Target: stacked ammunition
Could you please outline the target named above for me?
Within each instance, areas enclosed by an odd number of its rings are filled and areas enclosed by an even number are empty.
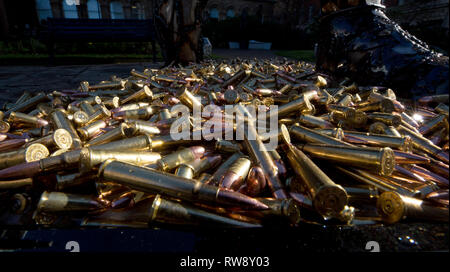
[[[383,87],[358,86],[346,79],[338,82],[316,72],[311,64],[284,60],[245,60],[236,59],[222,62],[210,61],[185,67],[170,66],[162,69],[132,70],[127,78],[114,77],[96,84],[84,81],[76,89],[34,94],[26,92],[14,103],[6,103],[0,113],[0,202],[1,224],[16,225],[34,224],[48,226],[119,227],[143,228],[155,225],[244,227],[285,224],[294,226],[302,222],[326,224],[384,223],[391,224],[405,219],[414,220],[448,221],[449,135],[448,96],[425,97],[416,102],[403,100],[391,89]],[[222,116],[218,133],[203,129],[214,117],[208,113],[194,114],[214,104]],[[179,123],[190,132],[189,137],[179,139],[173,135],[173,126]],[[259,121],[277,119],[277,127],[268,131],[268,124],[262,125]],[[233,106],[237,117],[229,123],[226,106]],[[183,104],[188,110],[187,119],[173,108]],[[278,141],[274,148],[268,147],[271,141]],[[239,128],[243,128],[242,137],[238,138]]]

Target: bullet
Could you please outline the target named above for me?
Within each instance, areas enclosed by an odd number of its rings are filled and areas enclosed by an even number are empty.
[[[80,156],[80,170],[83,174],[89,171],[94,167],[100,164],[109,159],[112,159],[133,164],[141,166],[149,164],[155,163],[162,158],[160,154],[155,152],[141,151],[129,151],[125,150],[121,151],[99,150],[92,150],[92,148],[82,148]]]
[[[89,86],[89,91],[97,90],[114,89],[121,89],[124,87],[125,81],[118,81],[116,82],[108,82]]]
[[[139,191],[150,193],[155,193],[188,201],[203,202],[214,204],[219,204],[246,207],[254,209],[268,209],[266,205],[254,199],[233,191],[209,185],[203,184],[197,181],[180,177],[167,173],[147,168],[136,166],[122,162],[108,160],[99,168],[99,177],[105,180],[112,181]]]
[[[119,140],[127,137],[126,131],[129,127],[130,126],[126,123],[121,123],[119,126],[99,136],[92,139],[88,142],[87,142],[85,146],[93,146],[100,145]]]
[[[23,145],[29,141],[28,139],[9,139],[11,140],[7,140],[0,143],[0,151],[2,152],[9,151],[12,149],[18,148],[23,146]]]
[[[153,100],[153,93],[149,87],[145,85],[143,88],[129,96],[125,98],[121,101],[121,104],[126,104],[131,101]]]
[[[0,153],[0,169],[7,168],[25,162],[29,162],[38,161],[43,158],[49,157],[49,151],[44,145],[40,144],[33,144],[29,146],[29,147],[15,151]]]
[[[273,109],[268,112],[267,119],[272,118],[270,117],[276,115],[279,117],[277,118],[285,117],[292,113],[296,112],[300,114],[302,112],[306,110],[310,110],[312,109],[312,105],[309,100],[303,97],[301,97],[288,103],[283,105],[279,106],[277,110]]]
[[[297,122],[304,126],[312,128],[321,128],[323,129],[331,128],[335,127],[329,122],[321,118],[310,115],[301,115],[297,120]]]
[[[89,118],[86,123],[83,124],[86,126],[95,122],[96,121],[106,119],[106,118],[111,116],[111,113],[105,106],[101,105],[99,110],[98,110],[93,114],[89,116]]]
[[[68,194],[60,192],[48,192],[43,192],[37,205],[37,210],[44,212],[59,212],[82,211],[87,211],[100,210],[106,208],[108,204],[95,197],[82,195]]]
[[[77,129],[77,130],[83,141],[87,141],[88,140],[94,136],[100,133],[101,129],[106,127],[107,126],[106,122],[102,120],[97,120],[99,121],[92,122],[92,123],[88,125]]]
[[[237,227],[245,228],[262,227],[259,225],[240,221],[222,216],[196,208],[190,205],[168,200],[163,198],[159,195],[157,195],[154,200],[150,212],[150,224],[155,223],[162,223],[190,225],[207,226]]]
[[[318,133],[329,136],[338,140],[342,141],[344,138],[345,137],[344,132],[341,128],[333,128],[331,129],[316,129],[315,131]]]
[[[169,148],[185,145],[188,145],[197,142],[193,140],[183,140],[185,139],[176,140],[172,139],[171,135],[156,135],[151,137],[151,149],[154,151],[159,151],[166,150]],[[198,142],[200,143],[202,141],[197,141]]]
[[[70,174],[57,174],[56,177],[56,188],[54,188],[58,191],[63,191],[69,188],[71,188],[82,185],[87,183],[92,182],[96,179],[97,175],[97,173],[72,173]]]
[[[121,111],[113,113],[113,118],[117,120],[128,119],[147,119],[151,117],[156,112],[156,108],[153,106],[148,106],[148,107],[132,110]]]
[[[402,122],[403,121],[407,123],[411,126],[415,128],[419,128],[419,125],[416,120],[415,120],[410,116],[406,113],[405,112],[401,113]]]
[[[349,197],[349,201],[351,199],[362,199],[366,200],[370,199],[374,199],[378,198],[379,194],[379,190],[375,187],[371,186],[365,186],[362,185],[358,186],[354,186],[348,187],[350,186],[344,186],[344,188],[347,193]]]
[[[348,196],[342,186],[336,184],[315,164],[301,151],[294,147],[290,142],[289,133],[283,134],[283,140],[285,144],[285,149],[288,160],[296,174],[300,177],[308,192],[311,198],[316,211],[323,216],[328,217],[334,217],[338,216],[347,204],[348,200]]]
[[[344,141],[354,144],[362,143],[371,146],[384,147],[388,147],[401,150],[407,152],[411,152],[413,147],[413,143],[411,138],[407,136],[395,137],[397,136],[380,135],[361,132],[348,131],[344,131]]]
[[[193,161],[188,163],[189,166],[191,166],[193,171],[194,177],[197,176],[205,171],[206,171],[219,165],[222,159],[223,158],[219,155],[216,155],[212,156],[205,156],[205,157],[201,159],[197,159]]]
[[[406,169],[412,173],[414,173],[428,180],[431,180],[437,183],[441,186],[448,187],[449,185],[449,180],[446,178],[440,176],[422,167],[415,165],[403,165],[402,167]]]
[[[19,104],[15,105],[9,109],[4,114],[5,116],[9,116],[11,112],[25,112],[30,109],[43,102],[48,101],[48,96],[43,93],[38,93],[37,95]]]
[[[88,102],[86,101],[84,101],[80,103],[80,109],[84,112],[89,116],[93,115],[95,112],[95,110],[93,106]]]
[[[340,120],[350,120],[354,118],[356,114],[356,110],[355,109],[351,107],[341,106],[334,104],[329,104],[331,105],[327,105],[327,109],[330,114],[331,114],[333,123],[334,122],[338,122]]]
[[[182,164],[186,163],[202,158],[205,152],[204,147],[198,146],[192,146],[194,147],[184,148],[174,152],[161,158],[157,163],[159,168],[163,171],[168,171],[177,167]]]
[[[240,152],[242,148],[241,148],[240,144],[220,139],[216,139],[215,148],[216,151],[223,153],[231,153]]]
[[[71,134],[66,130],[61,128],[60,129],[56,129],[52,134],[46,136],[32,141],[26,144],[26,146],[32,145],[33,144],[38,143],[42,144],[47,147],[56,147],[60,149],[70,149],[72,145],[73,142]]]
[[[288,133],[292,135],[294,139],[304,142],[311,143],[316,143],[332,145],[347,146],[352,146],[351,144],[341,141],[335,138],[329,136],[308,128],[296,124],[292,126],[291,126]]]
[[[432,161],[429,158],[415,154],[411,153],[394,150],[395,158],[396,163],[401,164],[428,164]]]
[[[160,134],[161,132],[159,128],[155,125],[156,124],[151,122],[140,120],[131,120],[129,124],[129,129],[126,130],[126,132],[130,131],[130,135],[127,136],[132,136],[142,134],[149,134],[151,135],[156,134]]]
[[[219,166],[213,174],[210,180],[207,181],[206,184],[217,186],[219,185],[219,183],[223,177],[223,176],[228,169],[236,160],[242,156],[242,153],[238,152],[236,152],[231,156],[224,162]]]
[[[348,165],[360,168],[374,171],[379,174],[388,176],[392,174],[395,164],[395,158],[394,153],[389,147],[381,148],[373,148],[351,147],[336,146],[316,144],[304,144],[297,147],[300,148],[299,149],[318,159],[323,159],[338,164]]]
[[[448,105],[442,104],[444,103],[440,103],[433,109],[437,112],[444,115],[448,118],[449,116],[449,109]]]
[[[219,187],[227,188],[236,191],[244,184],[250,168],[251,162],[248,157],[243,156],[239,158],[232,164],[230,166],[219,183]]]
[[[73,142],[72,146],[75,149],[81,148],[82,144],[80,139],[76,131],[71,123],[67,118],[67,116],[64,110],[56,109],[51,115],[51,119],[55,128],[55,129],[62,128],[69,132],[71,134]]]
[[[449,190],[447,189],[443,190],[439,190],[431,193],[426,196],[424,200],[427,201],[440,205],[441,205],[448,208],[449,206]]]
[[[187,164],[181,164],[181,165],[177,167],[174,174],[177,176],[182,177],[188,179],[193,179],[194,175],[194,171],[193,167]]]
[[[366,103],[356,106],[356,110],[357,109],[364,112],[370,112],[368,111],[374,112],[391,113],[395,111],[396,109],[394,103],[391,99],[383,99],[380,101],[370,103]]]
[[[82,111],[75,111],[77,112],[73,113],[73,120],[75,124],[79,127],[83,126],[84,125],[88,122],[89,118],[89,116],[86,112]]]
[[[447,121],[447,117],[443,114],[441,114],[432,119],[428,121],[419,128],[419,132],[423,135],[429,134],[430,133],[443,126],[445,122],[449,122]]]
[[[380,196],[377,202],[377,208],[379,213],[382,217],[383,221],[388,224],[392,224],[398,222],[403,219],[408,218],[444,222],[448,222],[449,213],[448,208],[436,207],[430,205],[421,200],[409,197],[403,196],[395,192],[383,192]]]
[[[206,173],[201,173],[199,177],[196,179],[203,184],[204,184],[213,177],[211,176],[213,175]]]
[[[449,95],[447,94],[442,94],[444,95],[439,95],[425,96],[418,99],[418,102],[423,104],[427,104],[432,102],[439,103],[444,103],[448,104],[449,102]]]
[[[447,164],[445,164],[439,161],[433,160],[431,160],[431,162],[432,163],[423,165],[423,166],[427,168],[431,171],[439,175],[448,179],[449,177],[449,165]]]
[[[33,185],[33,180],[30,178],[23,178],[25,179],[9,180],[0,180],[0,190],[7,190],[19,188]]]
[[[394,126],[396,129],[401,123],[402,119],[399,115],[384,113],[367,113],[367,117],[371,120],[377,122],[382,122],[389,126]]]
[[[418,133],[414,132],[407,128],[403,126],[399,126],[398,131],[404,136],[408,136],[411,138],[414,148],[432,156],[439,160],[440,160],[448,164],[449,160],[448,153],[444,152],[441,148],[435,145],[429,140]]]
[[[177,97],[181,102],[192,110],[196,107],[201,110],[203,109],[203,106],[199,100],[190,92],[186,89],[181,89],[176,95]]]
[[[18,126],[22,125],[26,126],[37,127],[37,128],[42,127],[48,125],[48,122],[44,119],[32,116],[18,112],[11,112],[9,116],[8,121],[9,123],[15,125],[13,126]]]
[[[108,98],[104,99],[103,104],[111,109],[114,109],[119,108],[119,107],[121,103],[120,98],[117,96],[112,97],[114,98]]]
[[[364,184],[372,186],[376,188],[382,192],[389,191],[394,191],[398,192],[403,195],[412,196],[417,195],[417,191],[413,190],[406,189],[387,182],[383,180],[378,178],[374,175],[366,171],[358,169],[352,168],[345,168],[338,166],[335,168],[337,169],[355,180]]]
[[[118,140],[113,141],[101,144],[91,145],[88,147],[92,150],[112,151],[131,150],[152,150],[152,138],[148,135],[142,135],[129,138]]]
[[[256,198],[260,201],[268,206],[269,208],[268,210],[260,211],[256,211],[244,212],[244,214],[262,219],[264,223],[276,222],[277,223],[281,223],[284,222],[279,220],[285,220],[291,224],[295,225],[299,223],[301,219],[300,209],[294,199],[286,199],[264,198]]]

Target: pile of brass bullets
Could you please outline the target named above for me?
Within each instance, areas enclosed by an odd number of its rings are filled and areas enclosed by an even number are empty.
[[[318,224],[390,224],[406,220],[448,221],[449,189],[449,119],[448,95],[424,97],[414,102],[396,97],[395,92],[387,87],[358,86],[347,79],[336,80],[316,72],[312,64],[286,60],[236,60],[209,61],[184,67],[171,66],[160,69],[132,70],[127,78],[114,77],[96,84],[84,81],[75,89],[33,94],[26,91],[15,103],[6,103],[0,112],[0,224],[16,225],[147,228],[151,226],[192,226],[257,227],[281,224],[295,226],[302,222]],[[172,110],[175,105],[202,108],[210,104],[219,106],[222,111],[228,104],[245,113],[248,106],[262,106],[257,109],[268,116],[278,116],[278,127],[275,132],[261,133],[250,113],[239,116],[245,127],[242,140],[225,140],[224,136],[208,140],[204,137],[176,140],[171,135],[171,126],[181,117]],[[211,116],[203,115],[196,117],[192,111],[186,125],[192,133],[199,132],[196,122],[203,126]],[[272,140],[278,140],[277,149],[269,150],[264,144]]]

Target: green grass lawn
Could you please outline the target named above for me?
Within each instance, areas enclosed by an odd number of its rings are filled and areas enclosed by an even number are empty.
[[[275,54],[279,56],[300,60],[311,62],[315,62],[315,59],[313,50],[283,50],[281,51],[276,51]]]

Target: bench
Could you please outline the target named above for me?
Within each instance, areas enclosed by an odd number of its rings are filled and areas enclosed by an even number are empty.
[[[144,42],[151,42],[152,46],[153,61],[156,62],[156,51],[155,44],[156,34],[153,21],[151,20],[117,19],[62,19],[48,18],[47,22],[47,26],[41,33],[41,39],[46,42],[51,62],[54,62],[55,42]]]

